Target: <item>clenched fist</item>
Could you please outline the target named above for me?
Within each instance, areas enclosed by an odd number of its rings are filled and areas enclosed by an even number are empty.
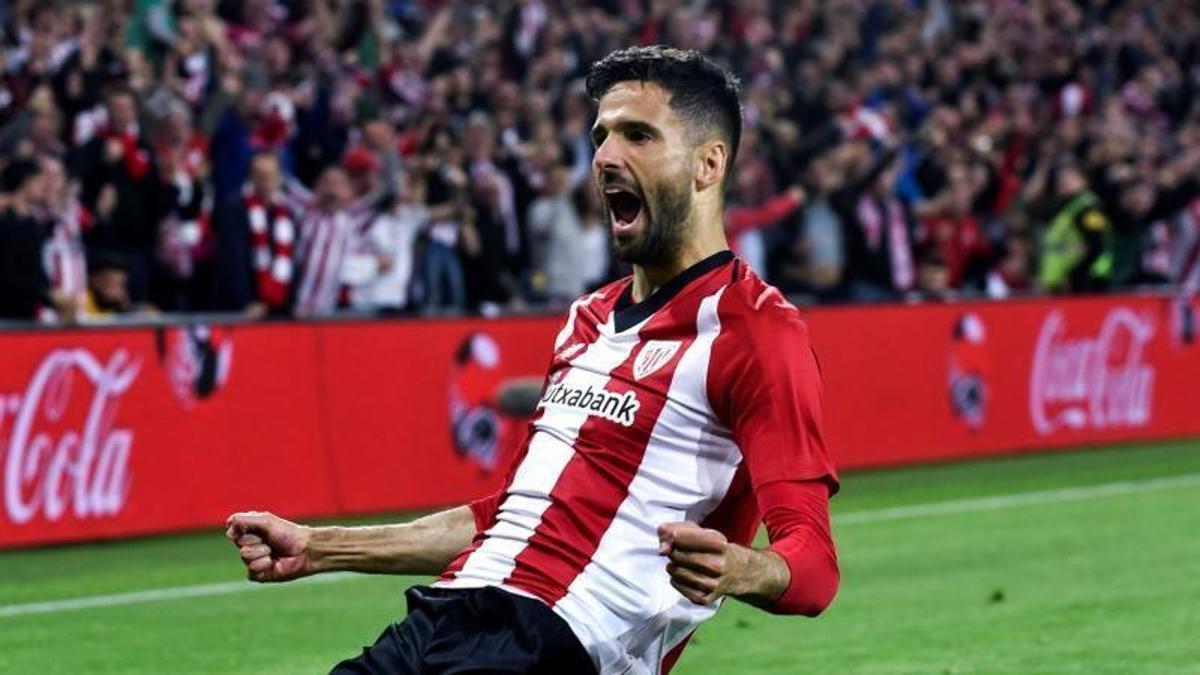
[[[716,530],[703,528],[692,522],[665,523],[658,527],[659,553],[669,559],[666,567],[672,586],[682,595],[696,604],[711,605],[727,594],[755,604],[761,604],[774,599],[787,587],[789,580],[788,566],[778,554],[768,551],[758,551],[729,542],[725,535]]]
[[[239,512],[228,517],[226,535],[239,549],[240,555],[246,567],[249,579],[259,582],[279,582],[293,580],[316,572],[308,555],[308,547],[311,534],[310,529],[278,517],[268,512]]]

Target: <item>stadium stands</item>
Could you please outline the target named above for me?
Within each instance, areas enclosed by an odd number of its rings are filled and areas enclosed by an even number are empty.
[[[1186,0],[975,2],[884,0],[680,2],[418,2],[375,0],[171,0],[67,2],[17,0],[0,7],[4,31],[0,63],[0,317],[48,322],[84,322],[131,314],[223,311],[258,316],[322,316],[346,310],[371,313],[496,312],[556,306],[622,272],[608,257],[602,206],[589,184],[590,110],[580,80],[589,64],[616,47],[659,42],[706,51],[741,74],[745,89],[746,132],[728,197],[731,242],[742,256],[784,291],[821,303],[1079,292],[1172,283],[1191,291],[1200,279],[1200,105],[1200,19]]]

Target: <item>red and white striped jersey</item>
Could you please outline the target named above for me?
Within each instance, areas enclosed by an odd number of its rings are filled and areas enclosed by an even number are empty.
[[[471,505],[479,528],[473,543],[448,566],[437,586],[459,588],[494,586],[542,600],[567,621],[602,673],[656,673],[669,669],[689,635],[718,609],[687,601],[669,583],[665,559],[658,552],[657,526],[685,520],[722,531],[733,542],[749,545],[760,521],[754,488],[780,480],[823,481],[836,490],[837,479],[820,434],[820,384],[816,362],[797,311],[727,250],[694,265],[638,304],[631,301],[632,279],[626,278],[575,301],[557,338],[546,382],[528,441],[501,491]]]
[[[296,180],[289,180],[285,185],[284,196],[290,210],[299,215],[300,230],[297,257],[300,267],[295,290],[294,306],[297,315],[306,317],[330,315],[337,310],[344,286],[343,269],[349,253],[354,249],[375,216],[376,195],[372,194],[359,198],[342,208],[331,210],[319,208],[315,196]]]

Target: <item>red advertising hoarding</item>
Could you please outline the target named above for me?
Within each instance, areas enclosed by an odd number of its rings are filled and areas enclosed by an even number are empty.
[[[293,517],[425,508],[464,502],[495,488],[511,450],[523,439],[524,423],[499,413],[496,392],[510,378],[541,375],[559,318],[210,326],[1,333],[0,342],[0,547],[130,535],[215,525],[236,508],[269,509]],[[1165,297],[1127,297],[820,309],[805,312],[825,380],[825,426],[828,444],[841,468],[859,468],[1103,442],[1200,435],[1200,419],[1192,403],[1200,381],[1200,345],[1193,343],[1180,306]]]
[[[1200,419],[1193,402],[1200,387],[1200,344],[1192,341],[1187,317],[1176,300],[1160,297],[1112,297],[823,310],[810,313],[807,319],[821,362],[825,386],[825,423],[829,445],[843,469],[958,458],[985,454],[1122,441],[1200,435]]]

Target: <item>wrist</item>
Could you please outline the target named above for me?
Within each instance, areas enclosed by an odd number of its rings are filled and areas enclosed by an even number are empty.
[[[313,574],[330,571],[335,571],[334,561],[328,555],[330,548],[328,544],[333,541],[336,536],[337,527],[323,527],[301,526],[298,535],[301,544],[300,548],[307,562],[309,570]]]
[[[782,595],[787,588],[790,580],[790,571],[784,557],[769,549],[759,550],[735,545],[731,545],[731,551],[736,572],[728,594],[755,605],[769,605]]]

